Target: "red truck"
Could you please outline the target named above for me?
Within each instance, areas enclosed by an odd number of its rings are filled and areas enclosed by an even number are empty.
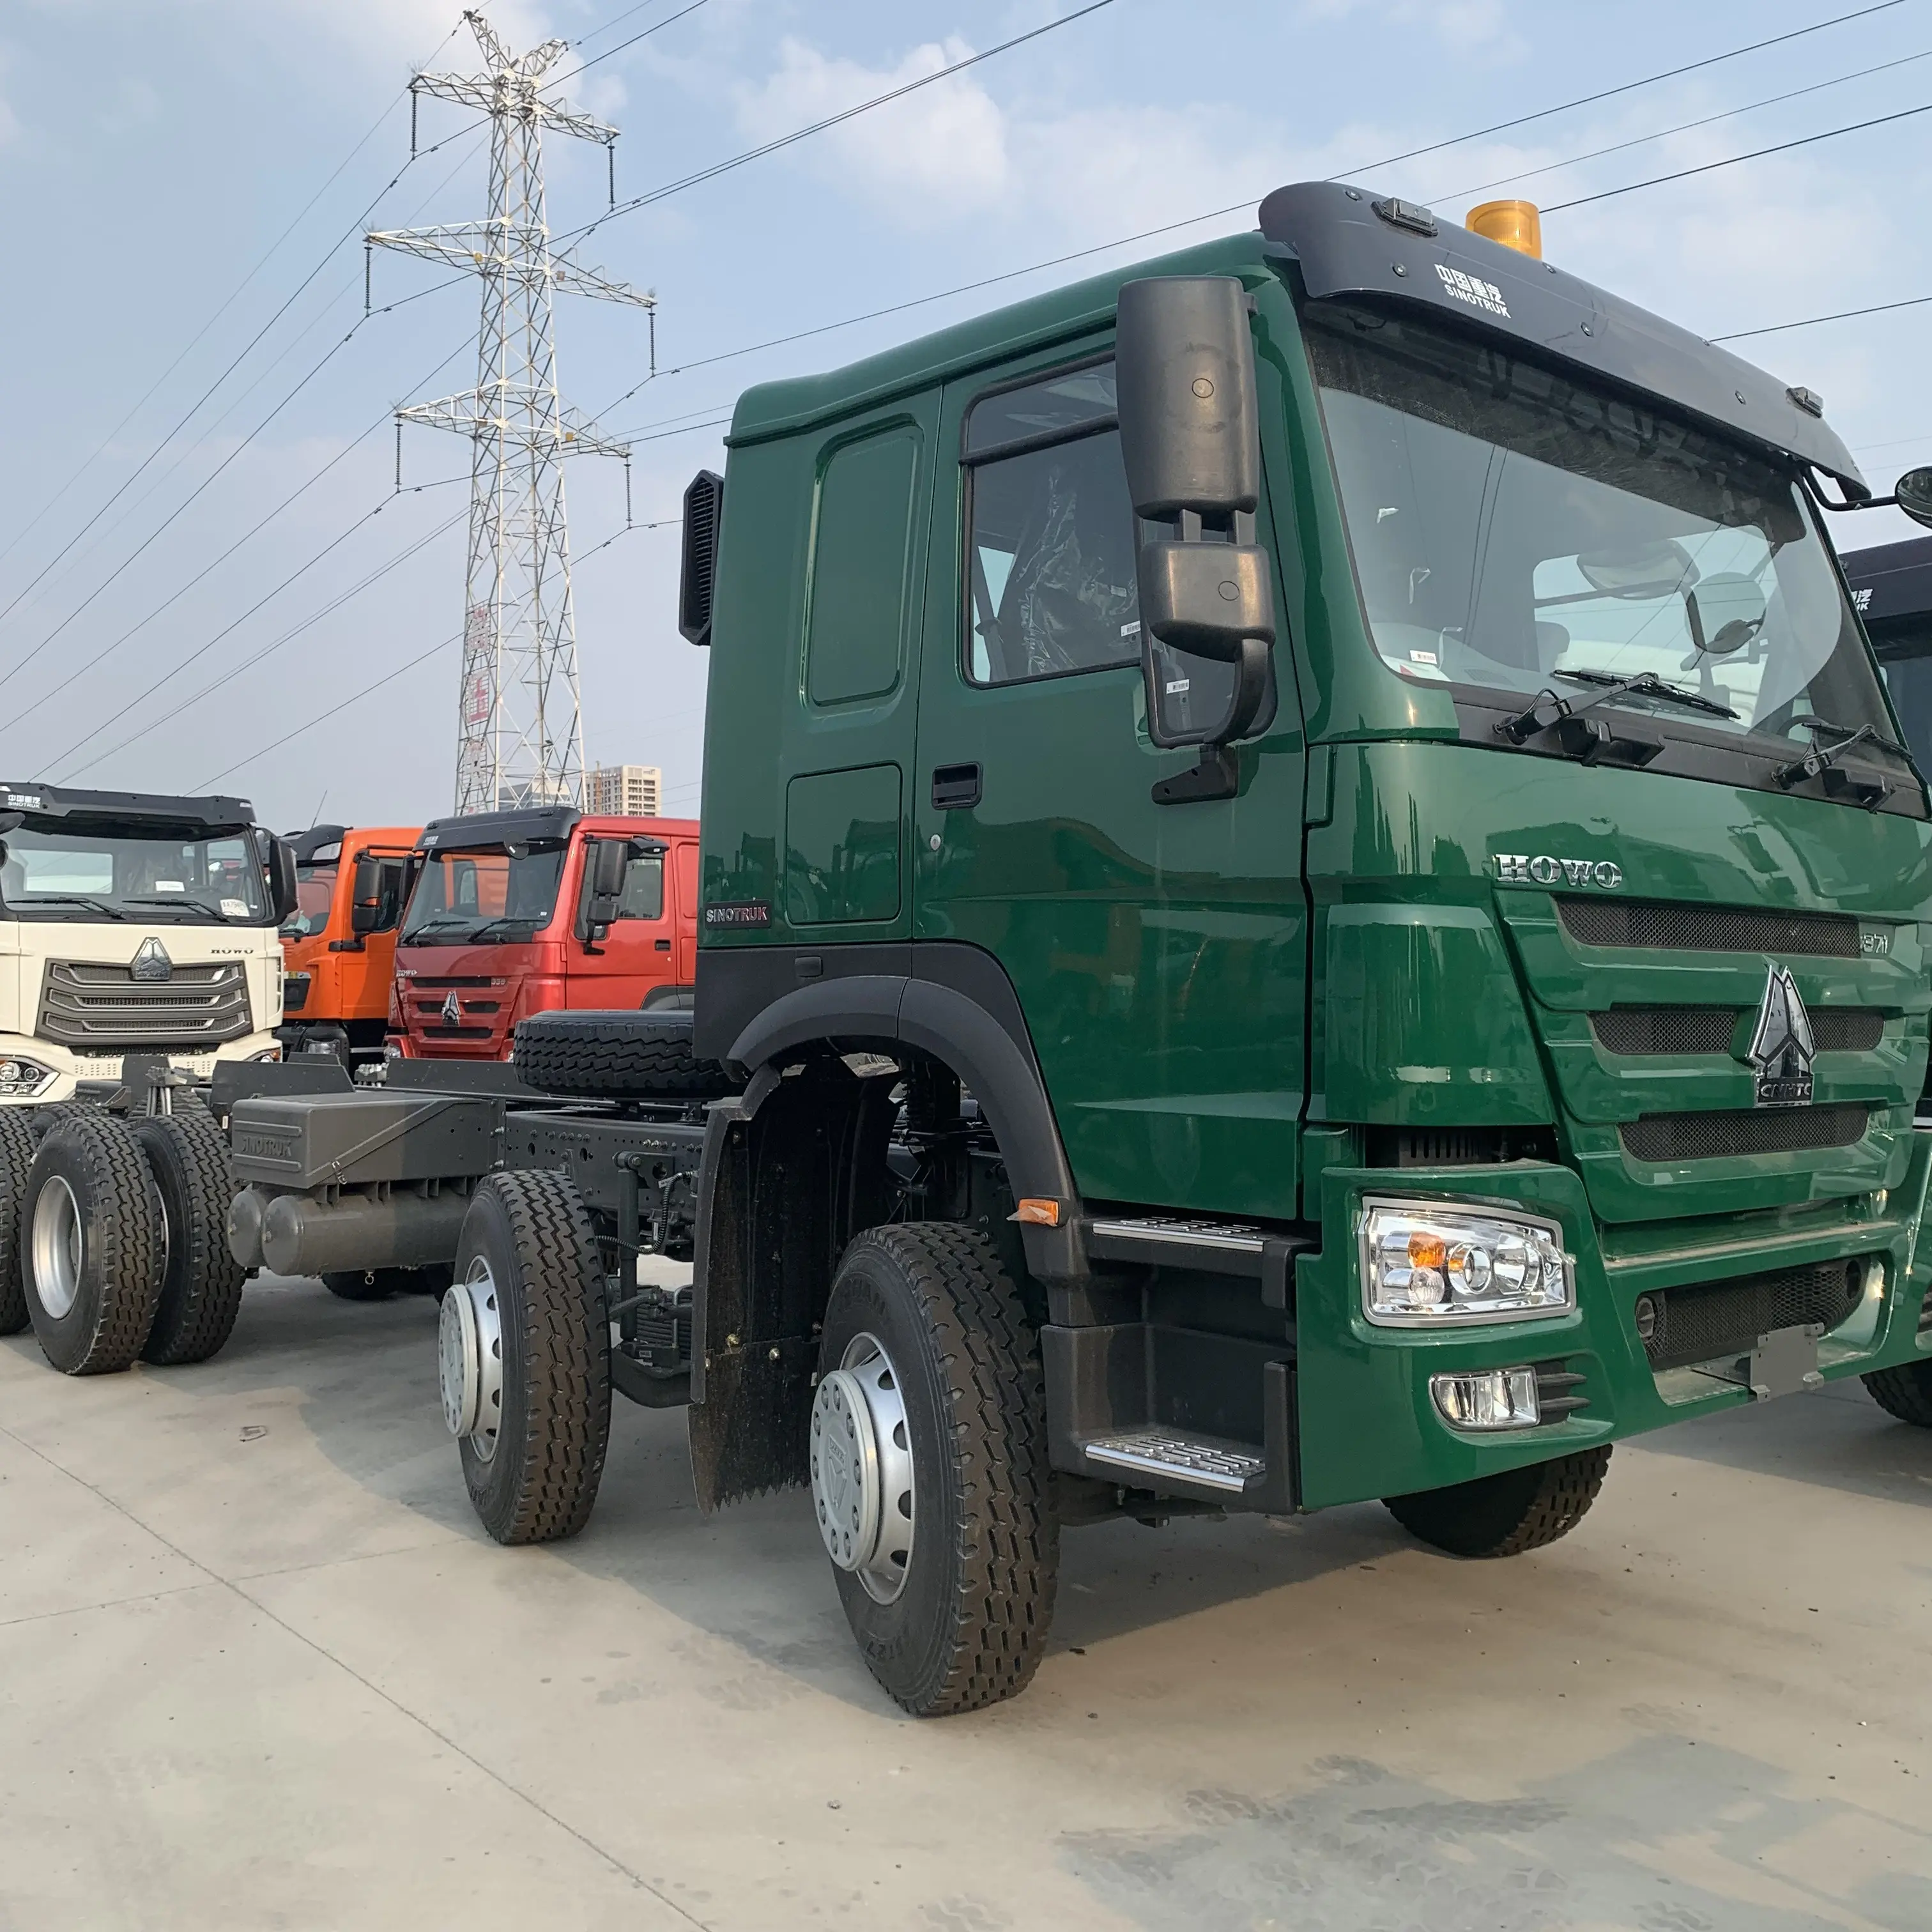
[[[413,880],[398,936],[389,1018],[389,1050],[406,1058],[508,1059],[517,1022],[536,1012],[565,1008],[603,1010],[689,1005],[695,974],[699,829],[696,820],[584,814],[572,806],[536,807],[434,821],[424,829],[415,855]]]

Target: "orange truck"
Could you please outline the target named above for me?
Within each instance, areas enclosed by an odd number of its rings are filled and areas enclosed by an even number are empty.
[[[296,856],[297,904],[280,928],[284,950],[284,1024],[276,1030],[286,1057],[310,1052],[334,1054],[350,1068],[384,1058],[397,940],[421,827],[316,826],[288,836]]]
[[[550,805],[436,820],[424,829],[414,856],[414,874],[396,941],[394,997],[389,1009],[389,1052],[406,1058],[507,1060],[518,1022],[534,1013],[562,1008],[604,1010],[690,1004],[696,969],[699,830],[697,820],[584,814],[572,806]]]

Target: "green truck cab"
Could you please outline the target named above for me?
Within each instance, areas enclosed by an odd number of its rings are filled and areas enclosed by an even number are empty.
[[[706,1502],[808,1478],[851,1622],[880,1681],[914,1709],[957,1708],[1023,1684],[1043,1640],[1058,1525],[1110,1512],[1306,1509],[1379,1497],[1417,1534],[1459,1554],[1505,1554],[1560,1535],[1588,1508],[1616,1438],[1850,1375],[1932,1377],[1932,1305],[1911,1262],[1927,1182],[1928,814],[1818,514],[1871,494],[1814,396],[1544,262],[1352,185],[1313,183],[1270,195],[1254,231],[1042,296],[826,375],[755,388],[737,406],[725,479],[700,476],[687,499],[684,632],[711,650],[694,1046],[750,1081],[712,1110],[698,1203],[692,1431]]]

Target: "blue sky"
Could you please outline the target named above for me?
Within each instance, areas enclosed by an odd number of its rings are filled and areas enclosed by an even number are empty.
[[[466,448],[452,436],[410,430],[397,497],[391,406],[471,380],[477,291],[422,262],[378,256],[375,316],[362,325],[362,226],[463,220],[482,212],[482,152],[462,110],[425,101],[414,164],[403,90],[414,64],[472,70],[474,42],[446,0],[18,0],[0,18],[0,184],[14,238],[0,336],[10,408],[1,497],[0,772],[135,789],[242,790],[276,824],[419,819],[448,809],[460,621]],[[1472,201],[1516,190],[1548,206],[1932,101],[1932,8],[1910,0],[1800,39],[1388,167],[1369,164],[1858,9],[1862,0],[1577,5],[1519,0],[1114,0],[1100,11],[979,68],[602,228],[587,258],[660,298],[656,380],[638,310],[565,298],[557,336],[566,394],[636,441],[631,490],[638,523],[672,515],[692,471],[723,463],[716,423],[748,382],[838,363],[1017,295],[1157,250],[1144,243],[755,354],[731,352],[1261,196],[1286,181],[1340,172],[1461,215]],[[1709,335],[1932,293],[1925,115],[1547,215],[1550,259]],[[520,0],[485,10],[514,44],[560,34],[598,61],[566,93],[620,126],[619,194],[641,194],[1066,12],[1076,4],[712,0],[632,47],[609,50],[687,2]],[[676,810],[697,808],[706,667],[675,631],[676,530],[624,529],[622,469],[586,458],[568,472],[586,744],[591,760],[662,764]],[[1876,484],[1932,453],[1931,305],[1741,341],[1738,350],[1818,392]],[[548,148],[553,228],[585,221],[604,206],[603,154],[560,140]],[[1909,532],[1891,512],[1856,519],[1847,548]],[[1246,224],[1232,214],[1174,234],[1178,242]]]

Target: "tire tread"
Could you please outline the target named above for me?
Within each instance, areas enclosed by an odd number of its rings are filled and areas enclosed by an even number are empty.
[[[188,1200],[186,1230],[169,1223],[170,1250],[185,1235],[188,1245],[182,1292],[171,1298],[165,1280],[156,1314],[142,1352],[146,1360],[158,1366],[178,1366],[208,1360],[226,1343],[237,1319],[247,1278],[246,1270],[233,1258],[226,1238],[226,1217],[236,1190],[226,1144],[204,1108],[135,1122],[132,1133],[153,1167],[154,1146],[165,1140],[172,1148]]]
[[[23,1262],[20,1246],[20,1209],[38,1138],[20,1108],[0,1108],[0,1336],[18,1334],[28,1327],[31,1318],[23,1282]]]
[[[1861,1378],[1876,1402],[1897,1420],[1921,1428],[1932,1428],[1932,1358],[1866,1373]]]
[[[1581,1521],[1600,1492],[1611,1456],[1611,1445],[1603,1444],[1466,1484],[1384,1498],[1385,1505],[1402,1526],[1421,1540],[1459,1557],[1486,1560],[1516,1556],[1552,1544],[1569,1533]]]

